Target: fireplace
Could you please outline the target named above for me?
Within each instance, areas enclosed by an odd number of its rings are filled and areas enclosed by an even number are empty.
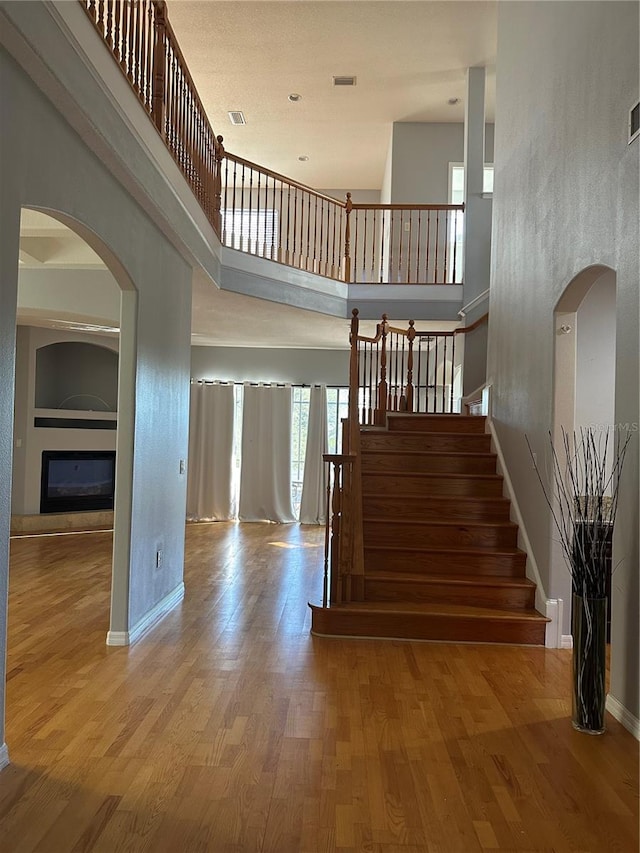
[[[113,509],[115,478],[115,451],[42,451],[42,469],[40,513],[72,512]]]

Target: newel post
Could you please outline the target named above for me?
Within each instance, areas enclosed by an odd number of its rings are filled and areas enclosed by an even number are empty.
[[[222,164],[225,154],[222,135],[218,135],[216,138],[215,153],[214,184],[213,188],[214,194],[213,204],[214,228],[220,239],[222,237],[221,216],[222,174]]]
[[[355,424],[359,423],[358,406],[359,383],[358,344],[359,322],[359,312],[357,308],[353,308],[352,313],[350,336],[350,348],[349,390],[348,407],[348,415],[350,424],[355,428]],[[351,452],[351,446],[349,446],[347,451]]]
[[[414,326],[415,320],[409,320],[409,329],[407,333],[408,347],[407,372],[407,380],[405,396],[406,402],[406,412],[413,412],[414,398],[413,373],[413,344],[416,334]]]
[[[160,132],[164,137],[165,103],[165,60],[166,28],[166,5],[164,0],[159,0],[154,4],[155,14],[154,24],[155,38],[155,43],[153,57],[152,120]]]
[[[378,384],[378,391],[377,406],[374,419],[377,426],[386,426],[386,420],[388,397],[387,372],[387,351],[388,319],[387,314],[382,314],[382,323],[378,325],[377,330],[380,334],[381,343],[380,360],[380,378]]]
[[[350,216],[353,206],[351,198],[351,193],[347,191],[345,208],[346,214],[345,236],[344,257],[344,281],[348,283],[351,281],[351,269],[350,246]]]

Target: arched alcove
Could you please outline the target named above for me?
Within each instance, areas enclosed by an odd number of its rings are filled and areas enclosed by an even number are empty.
[[[117,412],[118,380],[118,352],[103,346],[80,341],[64,341],[46,345],[36,349],[35,382],[35,399],[35,408]]]
[[[552,434],[555,448],[563,447],[563,433],[570,435],[588,427],[603,431],[613,428],[615,420],[616,351],[616,272],[608,266],[596,265],[584,269],[568,283],[556,305],[554,313],[555,344],[554,361],[554,409]],[[561,598],[566,602],[571,602],[571,579],[560,544],[555,534],[551,539],[550,560],[550,579],[554,597]],[[569,634],[570,607],[565,607],[563,634]]]

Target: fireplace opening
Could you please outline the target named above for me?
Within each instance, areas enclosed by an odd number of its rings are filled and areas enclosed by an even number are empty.
[[[115,451],[42,451],[42,471],[40,513],[71,512],[113,509],[115,480]]]

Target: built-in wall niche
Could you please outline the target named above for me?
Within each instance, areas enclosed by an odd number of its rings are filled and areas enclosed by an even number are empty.
[[[35,391],[35,409],[71,410],[81,412],[116,412],[118,391],[118,352],[103,346],[79,341],[53,343],[39,348],[36,352]]]

